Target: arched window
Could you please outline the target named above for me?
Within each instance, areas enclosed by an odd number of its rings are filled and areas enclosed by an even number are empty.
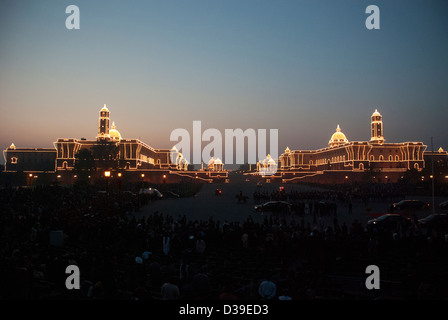
[[[365,164],[361,163],[359,165],[359,170],[364,170],[364,165]]]
[[[309,162],[310,165],[313,165],[313,161],[311,159]]]
[[[389,161],[393,161],[393,156],[391,155],[389,155]]]
[[[414,166],[415,169],[419,170],[419,164],[417,163],[415,163]]]
[[[374,161],[374,156],[372,154],[370,157],[371,162],[372,161]]]
[[[384,159],[383,155],[380,155],[379,158],[380,161],[383,161]]]
[[[399,161],[399,156],[397,154],[395,157],[395,161]]]

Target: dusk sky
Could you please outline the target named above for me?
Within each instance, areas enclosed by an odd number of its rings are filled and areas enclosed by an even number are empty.
[[[448,149],[447,121],[448,109],[448,2],[444,0],[368,0],[327,0],[232,0],[68,1],[37,1],[11,0],[0,2],[0,148],[4,151],[12,142],[18,147],[52,147],[57,138],[80,138],[95,139],[98,129],[98,112],[105,103],[123,138],[138,138],[156,148],[171,148],[176,142],[170,142],[170,132],[178,127],[192,131],[192,121],[201,120],[203,129],[248,129],[279,129],[279,149],[314,149],[326,147],[338,124],[350,141],[370,140],[370,116],[377,109],[383,115],[385,142],[423,141],[430,148],[430,137],[434,137],[434,147]],[[72,4],[80,8],[80,30],[69,30],[65,27],[66,7]],[[376,4],[380,10],[380,30],[368,30],[365,25],[367,5]]]

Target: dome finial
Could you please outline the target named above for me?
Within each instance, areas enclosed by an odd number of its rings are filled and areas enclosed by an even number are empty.
[[[339,132],[341,132],[341,130],[339,125],[338,123],[336,131]]]

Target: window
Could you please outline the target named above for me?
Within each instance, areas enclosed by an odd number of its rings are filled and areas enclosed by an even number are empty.
[[[380,155],[379,158],[380,161],[383,161],[384,159],[383,155]]]
[[[18,160],[18,158],[16,157],[12,157],[11,160],[11,164],[16,164]]]
[[[374,161],[374,156],[372,154],[370,157],[371,162],[372,161]]]
[[[393,161],[393,158],[390,154],[389,157],[389,161]]]
[[[397,154],[395,157],[395,161],[399,161],[399,156]]]

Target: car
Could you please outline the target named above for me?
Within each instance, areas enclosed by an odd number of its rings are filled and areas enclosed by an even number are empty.
[[[171,191],[166,191],[164,192],[163,193],[163,197],[166,198],[180,198],[180,195]]]
[[[396,210],[415,209],[413,210],[425,209],[429,208],[429,204],[430,203],[419,200],[402,200],[400,201],[392,204],[391,207],[391,211]]]
[[[442,213],[431,214],[424,218],[418,220],[418,225],[423,228],[429,228],[437,230],[444,231],[448,230],[448,214]]]
[[[410,226],[412,225],[412,221],[410,218],[402,216],[398,214],[385,214],[383,215],[382,215],[377,218],[369,220],[367,223],[368,228],[374,228],[374,227],[383,229],[388,230],[395,230],[401,225],[406,226]]]
[[[260,212],[282,212],[286,213],[287,212],[291,212],[292,204],[285,201],[270,201],[263,204],[256,205],[254,206],[254,210]]]
[[[443,210],[448,210],[448,200],[447,200],[443,202],[442,201],[439,205],[439,208]]]
[[[141,188],[139,193],[148,195],[152,197],[159,198],[163,198],[163,194],[158,190],[154,188]]]
[[[218,188],[215,190],[215,195],[218,196],[220,196],[222,194],[222,190]]]

